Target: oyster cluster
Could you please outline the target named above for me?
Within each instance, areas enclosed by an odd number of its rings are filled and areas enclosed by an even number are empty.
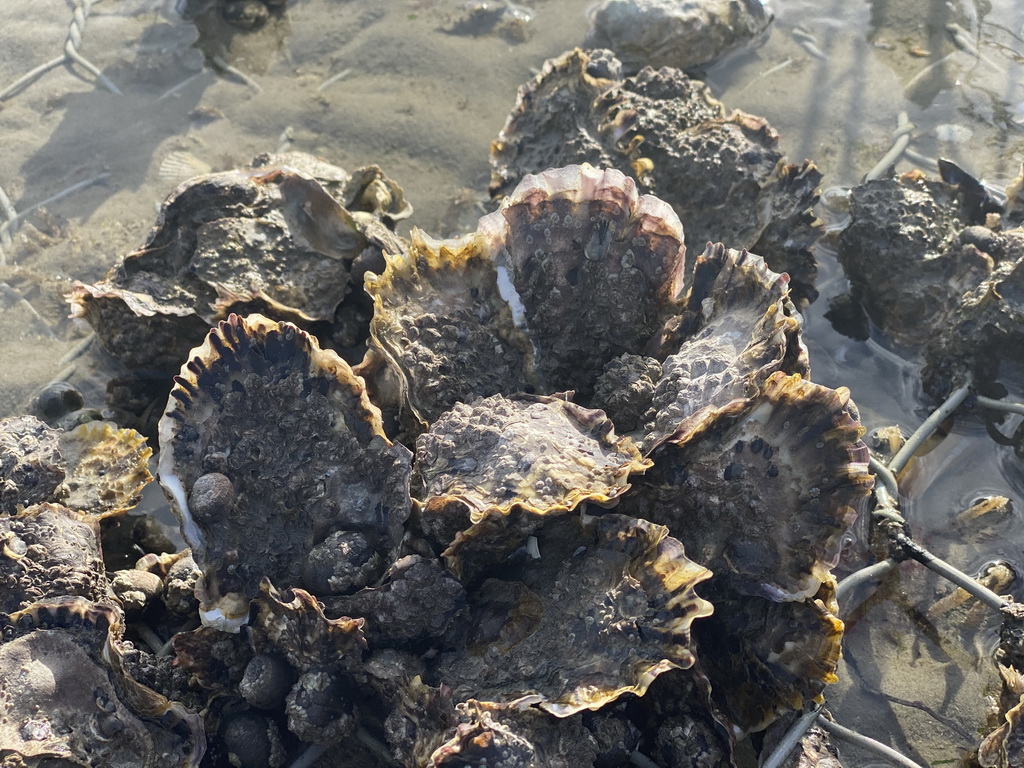
[[[196,562],[199,629],[173,636],[176,661],[193,682],[165,681],[165,693],[203,709],[212,752],[238,764],[283,765],[307,743],[352,749],[343,763],[379,764],[381,749],[403,764],[624,765],[637,747],[668,765],[689,752],[695,760],[730,760],[736,740],[821,696],[838,663],[842,623],[836,616],[834,566],[842,537],[868,498],[867,456],[850,393],[813,384],[787,279],[747,252],[712,245],[688,268],[681,224],[669,205],[639,190],[622,172],[582,165],[527,176],[468,236],[442,242],[416,231],[406,247],[383,253],[383,269],[365,278],[374,309],[367,357],[355,369],[297,325],[257,314],[228,316],[188,355],[160,424],[160,480]],[[691,744],[674,726],[682,719],[703,736]]]
[[[985,388],[1021,365],[1024,321],[1024,212],[1020,194],[1023,177],[1019,177],[1008,189],[1008,201],[1000,204],[984,195],[980,183],[960,173],[947,173],[948,181],[926,180],[919,171],[897,177],[866,182],[851,192],[851,219],[839,237],[839,259],[851,283],[852,295],[869,317],[901,350],[923,350],[922,376],[925,393],[941,401],[955,388],[969,384]]]

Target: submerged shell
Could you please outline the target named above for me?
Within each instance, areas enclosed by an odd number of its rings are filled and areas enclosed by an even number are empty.
[[[516,507],[536,515],[569,511],[585,500],[607,506],[629,488],[628,476],[643,471],[649,466],[630,439],[616,436],[612,425],[602,411],[590,410],[556,397],[524,396],[510,398],[497,395],[468,404],[458,404],[417,440],[416,467],[422,484],[425,503],[424,518],[459,501],[468,511],[472,524],[491,514],[508,514]]]
[[[694,416],[651,454],[655,466],[637,482],[637,491],[626,500],[630,513],[667,525],[693,556],[741,593],[779,600],[799,600],[815,594],[837,560],[842,537],[866,506],[873,479],[867,470],[868,452],[860,438],[864,431],[852,416],[848,390],[834,390],[780,372],[772,375],[754,400],[739,400]]]
[[[808,374],[807,353],[800,340],[800,318],[788,297],[788,277],[771,272],[758,256],[710,244],[698,261],[683,313],[671,323],[660,343],[660,353],[665,356],[660,378],[652,394],[646,420],[645,450],[649,450],[676,430],[681,423],[705,407],[722,407],[734,399],[751,397],[760,391],[768,377],[777,371]]]
[[[811,702],[820,703],[825,686],[836,681],[835,672],[839,663],[844,625],[837,617],[838,608],[835,601],[836,580],[829,574],[816,594],[804,600],[779,602],[712,588],[715,614],[694,627],[700,669],[710,678],[712,698],[736,736],[761,730],[788,711],[800,711]]]
[[[15,514],[19,509],[49,500],[65,477],[66,467],[59,445],[60,431],[51,428],[35,417],[25,415],[0,420],[0,513]]]
[[[196,768],[206,748],[201,718],[132,679],[124,670],[119,642],[122,629],[116,611],[79,598],[37,603],[3,618],[0,651],[0,751],[20,765],[20,759],[31,765],[57,763],[91,767],[132,768],[147,766],[154,768]]]
[[[627,693],[642,695],[656,676],[669,669],[691,667],[690,624],[711,612],[711,604],[694,594],[694,586],[711,575],[705,568],[687,559],[679,542],[669,537],[664,527],[611,513],[594,519],[564,518],[548,523],[538,534],[538,558],[504,565],[500,578],[487,578],[469,596],[470,616],[466,649],[441,655],[431,676],[454,689],[457,699],[472,698],[518,709],[532,703],[561,718],[586,709],[595,710]]]
[[[198,591],[204,622],[235,630],[244,622],[264,576],[281,588],[301,586],[304,560],[313,548],[336,530],[359,531],[370,537],[377,552],[389,556],[402,537],[409,506],[410,453],[384,436],[378,410],[368,402],[363,382],[335,353],[320,349],[316,341],[293,325],[254,315],[245,319],[233,316],[216,327],[182,370],[160,425],[160,481],[205,578]]]
[[[456,240],[437,241],[414,229],[409,253],[385,253],[386,268],[381,276],[367,275],[366,289],[375,304],[370,336],[377,347],[384,353],[401,378],[406,407],[422,426],[428,426],[453,405],[496,393],[524,391],[532,386],[529,341],[513,323],[511,310],[499,292],[497,267],[485,251],[481,236],[473,234]]]
[[[766,30],[774,17],[764,0],[603,0],[587,12],[591,25],[584,42],[586,48],[611,48],[622,61],[627,72],[632,73],[646,66],[657,68],[668,66],[684,69],[700,68],[752,41]]]
[[[27,508],[15,516],[0,516],[0,585],[0,613],[13,613],[39,601],[65,596],[80,596],[92,601],[110,600],[102,556],[99,525],[96,520],[59,505],[44,503]]]
[[[100,519],[121,514],[138,505],[143,487],[153,479],[147,467],[152,451],[141,434],[131,429],[117,429],[106,423],[87,423],[61,435],[60,446],[68,467],[65,483],[69,493],[62,503],[95,519]]]
[[[479,227],[492,257],[507,273],[517,322],[524,328],[533,347],[535,368],[543,392],[574,390],[587,397],[607,362],[625,352],[638,353],[677,306],[685,272],[682,226],[670,207],[656,197],[639,195],[633,180],[614,169],[598,170],[586,164],[559,168],[524,177],[496,212],[481,219]]]
[[[790,273],[799,302],[814,297],[815,261],[810,249],[823,232],[814,212],[821,175],[812,163],[788,164],[779,149],[779,135],[761,118],[736,111],[729,114],[703,84],[672,68],[647,69],[620,82],[614,75],[618,62],[601,51],[587,52],[576,50],[547,61],[535,80],[520,88],[517,102],[497,140],[492,143],[492,196],[506,196],[524,175],[570,163],[587,162],[617,169],[635,177],[642,192],[653,194],[671,205],[684,224],[688,247],[700,249],[710,240],[759,253],[774,271]]]
[[[124,258],[98,285],[77,284],[70,298],[77,314],[89,320],[104,347],[129,367],[175,371],[191,348],[199,344],[210,323],[234,312],[260,312],[297,323],[331,322],[351,287],[350,277],[375,249],[378,259],[381,248],[401,249],[402,245],[374,216],[350,213],[315,179],[286,165],[225,172],[197,177],[179,186],[164,204],[158,222],[142,248]]]

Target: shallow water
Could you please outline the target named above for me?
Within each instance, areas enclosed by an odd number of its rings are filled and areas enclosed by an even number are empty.
[[[77,184],[98,180],[28,214],[4,252],[0,281],[11,288],[0,296],[0,416],[19,412],[34,389],[60,375],[88,380],[84,365],[65,358],[86,332],[69,321],[62,297],[73,279],[96,281],[117,257],[141,245],[161,201],[177,182],[166,161],[183,155],[217,170],[244,164],[254,155],[289,145],[350,169],[376,162],[401,185],[417,210],[405,223],[444,236],[474,223],[489,180],[488,148],[515,102],[515,92],[546,59],[582,42],[588,0],[523,0],[534,16],[520,42],[515,28],[475,37],[443,33],[463,6],[460,0],[295,0],[284,18],[251,35],[216,39],[207,47],[251,79],[250,84],[205,68],[195,26],[176,15],[174,0],[108,0],[92,3],[80,50],[124,95],[111,93],[80,65],[55,67],[0,102],[0,186],[21,213]],[[706,73],[714,93],[729,106],[767,117],[791,161],[812,158],[825,173],[825,188],[854,185],[887,153],[901,111],[915,124],[909,148],[925,158],[897,164],[900,171],[917,166],[935,175],[926,158],[949,157],[977,176],[1004,185],[1024,162],[1024,7],[1019,1],[782,0],[768,37]],[[957,759],[984,722],[984,695],[993,691],[994,618],[970,626],[960,613],[921,623],[929,601],[950,591],[911,563],[888,582],[880,599],[851,617],[846,664],[828,702],[837,719],[930,763]],[[996,558],[1024,567],[1021,515],[1024,473],[1011,449],[995,445],[977,419],[961,418],[942,441],[908,473],[904,509],[919,540],[969,573]],[[912,430],[932,406],[920,394],[914,361],[891,353],[882,337],[856,343],[836,333],[824,318],[828,298],[846,289],[826,240],[819,250],[821,298],[805,314],[814,380],[851,389],[869,429],[895,423]],[[0,89],[64,51],[74,5],[67,0],[5,0],[0,9]],[[1011,517],[964,532],[950,530],[948,521],[980,495],[1004,493],[1015,502]],[[893,702],[893,697],[919,702],[961,730],[942,724],[921,708]],[[846,750],[852,766],[873,760]],[[1024,382],[1003,381],[1019,398]],[[86,393],[98,406],[102,389]],[[841,213],[824,212],[839,226]]]

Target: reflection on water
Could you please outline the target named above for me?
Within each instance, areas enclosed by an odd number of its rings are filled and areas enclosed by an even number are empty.
[[[0,185],[18,212],[102,173],[106,179],[29,214],[10,241],[0,240],[6,261],[0,307],[0,415],[18,412],[36,387],[59,376],[89,379],[88,364],[67,355],[85,332],[68,321],[62,296],[74,278],[93,282],[122,254],[141,244],[159,205],[176,181],[166,171],[169,156],[216,169],[232,168],[284,143],[350,169],[375,162],[402,185],[416,210],[406,224],[444,235],[473,223],[489,179],[488,148],[513,105],[517,88],[547,59],[583,41],[587,0],[536,0],[520,3],[534,18],[511,31],[498,19],[468,19],[462,0],[299,0],[261,12],[253,2],[232,3],[228,17],[216,3],[185,3],[194,22],[183,21],[171,0],[94,1],[79,49],[125,94],[120,97],[98,86],[95,76],[77,64],[60,65],[9,96],[0,109]],[[1024,160],[1024,6],[1017,1],[781,0],[769,36],[706,73],[713,90],[727,105],[765,116],[778,131],[789,160],[813,159],[824,172],[827,188],[854,185],[892,148],[902,112],[913,126],[897,170],[919,166],[934,176],[933,158],[946,156],[985,181],[1004,184]],[[993,671],[981,656],[994,642],[991,616],[969,628],[960,614],[929,616],[929,603],[949,590],[921,570],[906,565],[852,618],[845,669],[829,700],[838,719],[927,761],[955,759],[984,721],[984,694],[993,685]],[[1020,518],[1024,505],[1024,472],[1012,449],[991,441],[980,422],[961,418],[946,438],[909,471],[905,510],[915,534],[942,556],[972,573],[996,558],[1024,567]],[[929,411],[917,381],[917,362],[893,354],[877,334],[862,342],[836,334],[824,316],[830,298],[847,289],[827,239],[819,249],[821,298],[806,313],[813,378],[830,386],[850,386],[869,429],[894,423],[913,428]],[[72,17],[66,0],[5,0],[0,12],[0,89],[63,51]],[[985,494],[1004,494],[1014,502],[1010,517],[966,530],[947,525],[966,505]],[[1019,399],[1023,382],[1003,381]],[[98,406],[102,391],[86,391]]]

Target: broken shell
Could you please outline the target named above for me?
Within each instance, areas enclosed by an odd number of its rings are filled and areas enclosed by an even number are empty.
[[[586,399],[607,362],[624,353],[640,353],[660,326],[677,308],[685,270],[682,226],[670,206],[655,197],[638,195],[634,181],[615,169],[599,170],[585,164],[559,168],[524,177],[496,212],[480,219],[479,229],[495,262],[508,273],[508,296],[518,323],[525,329],[533,348],[536,373],[544,392],[574,390]]]
[[[546,62],[537,78],[520,89],[515,106],[491,149],[492,197],[507,195],[525,174],[585,161],[634,176],[641,191],[669,203],[685,226],[687,246],[698,250],[708,242],[724,242],[735,248],[746,248],[762,256],[773,270],[790,274],[798,304],[813,298],[816,267],[810,248],[824,231],[812,210],[818,199],[821,175],[812,163],[788,164],[779,149],[779,135],[761,118],[738,111],[729,114],[704,85],[678,70],[645,68],[637,75],[621,81],[604,79],[613,69],[606,51],[587,52],[576,50]]]
[[[95,520],[60,505],[45,503],[29,507],[16,515],[0,517],[0,602],[0,613],[13,613],[27,608],[37,602],[65,596],[79,596],[92,601],[110,601],[102,556],[99,525]]]
[[[667,66],[683,69],[699,69],[752,41],[766,31],[774,16],[763,0],[621,0],[603,0],[587,12],[591,25],[584,42],[585,48],[611,48],[622,61],[627,73],[633,73],[648,65],[656,69]]]
[[[502,392],[524,391],[532,386],[529,342],[512,321],[512,312],[499,291],[497,268],[484,249],[481,236],[474,234],[455,240],[437,241],[414,229],[409,253],[385,253],[387,267],[381,276],[368,274],[365,286],[375,305],[370,337],[400,377],[406,407],[422,427],[426,427],[456,403]]]
[[[359,531],[372,541],[374,549],[387,559],[400,541],[411,502],[408,495],[411,455],[403,446],[389,443],[383,432],[379,412],[367,399],[362,380],[333,352],[321,350],[315,340],[294,326],[255,315],[244,319],[233,316],[213,330],[182,370],[160,425],[160,481],[205,578],[197,591],[204,623],[236,631],[249,615],[249,600],[257,595],[264,576],[285,588],[303,583],[302,570],[308,553],[336,530]],[[193,499],[199,502],[196,513],[190,508]]]
[[[60,431],[49,427],[34,416],[20,416],[0,420],[0,513],[15,514],[19,509],[49,500],[65,477],[66,466],[59,445]]]
[[[711,614],[711,604],[696,595],[693,587],[711,573],[685,557],[681,543],[669,537],[665,527],[611,513],[594,519],[559,518],[538,531],[540,559],[503,566],[500,579],[488,578],[469,595],[471,621],[466,649],[441,655],[432,673],[434,679],[452,687],[458,699],[473,698],[516,709],[533,704],[561,718],[587,709],[595,710],[629,692],[641,697],[653,680],[665,670],[692,666],[694,658],[690,648],[690,624],[696,619]]]
[[[38,603],[4,617],[0,645],[0,743],[5,751],[32,765],[56,762],[85,766],[197,768],[206,747],[201,718],[127,676],[118,644],[122,628],[117,611],[76,597],[67,599]]]
[[[800,600],[815,594],[837,561],[842,537],[859,514],[865,510],[873,479],[867,470],[868,450],[860,440],[864,429],[851,417],[848,389],[834,390],[779,372],[768,378],[761,393],[751,401],[741,400],[699,414],[684,422],[679,431],[651,453],[655,465],[638,482],[626,505],[629,512],[670,526],[690,554],[741,593],[781,600]]]
[[[153,479],[147,467],[153,452],[141,434],[131,429],[118,429],[105,422],[84,424],[60,436],[60,445],[67,464],[67,475],[65,482],[68,492],[62,503],[95,519],[101,519],[122,514],[136,506],[141,499],[142,488]]]

